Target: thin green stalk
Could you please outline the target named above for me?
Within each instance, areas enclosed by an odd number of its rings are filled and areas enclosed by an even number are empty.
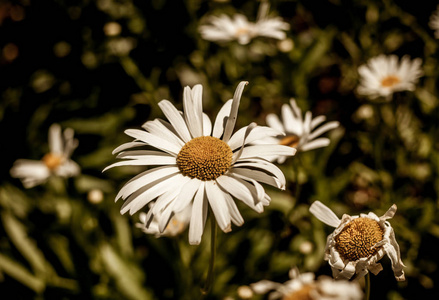
[[[217,230],[216,221],[214,216],[212,212],[210,217],[211,221],[211,255],[209,264],[208,273],[206,279],[205,285],[201,290],[201,292],[203,296],[207,295],[210,291],[212,287],[214,272],[214,265],[216,253],[216,236]]]
[[[365,300],[369,300],[370,296],[370,273],[368,272],[365,277]]]

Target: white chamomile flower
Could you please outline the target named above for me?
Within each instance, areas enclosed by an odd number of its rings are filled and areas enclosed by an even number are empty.
[[[80,172],[80,166],[72,160],[70,158],[74,150],[78,145],[78,141],[74,137],[74,131],[70,128],[65,129],[63,133],[62,133],[60,125],[54,123],[49,129],[49,134],[48,138],[49,142],[49,152],[40,160],[19,159],[15,161],[13,166],[10,171],[11,176],[21,180],[25,188],[31,188],[37,185],[45,183],[50,176],[54,175],[66,178],[77,176]]]
[[[351,216],[344,214],[341,220],[326,206],[319,201],[315,201],[310,208],[310,212],[321,221],[328,225],[336,228],[333,233],[328,236],[325,252],[325,260],[329,261],[333,274],[336,279],[350,279],[355,275],[354,279],[358,279],[364,276],[370,271],[376,275],[382,270],[382,266],[378,261],[387,254],[390,259],[395,276],[398,281],[403,281],[405,278],[403,269],[404,265],[400,256],[400,249],[395,237],[394,230],[387,220],[393,217],[396,212],[397,208],[395,204],[381,217],[371,212],[357,216]]]
[[[241,82],[236,89],[234,97],[225,103],[219,112],[213,125],[202,109],[202,85],[197,85],[192,88],[186,87],[183,94],[183,112],[178,111],[168,100],[162,100],[159,105],[169,122],[159,119],[147,122],[142,126],[144,130],[129,129],[124,132],[136,140],[117,147],[112,153],[119,153],[117,157],[125,160],[113,164],[104,170],[117,166],[140,165],[152,167],[128,181],[116,196],[116,200],[120,198],[125,200],[120,213],[135,213],[155,200],[152,210],[148,215],[150,219],[158,216],[159,232],[164,231],[173,215],[183,211],[187,206],[192,204],[191,217],[189,227],[189,244],[199,244],[203,233],[209,205],[220,228],[225,232],[231,231],[231,222],[239,226],[244,222],[233,198],[240,200],[259,213],[263,211],[263,207],[270,203],[270,199],[260,182],[282,189],[285,189],[285,178],[281,170],[265,159],[274,155],[295,155],[296,149],[280,145],[253,145],[253,141],[280,133],[268,127],[258,126],[254,123],[242,128],[232,135],[237,116],[241,95],[247,82]],[[149,146],[148,150],[125,150],[141,146]]]
[[[438,4],[437,8],[430,17],[429,25],[432,30],[434,30],[434,34],[436,39],[439,39],[439,6]]]
[[[260,6],[256,22],[252,22],[248,21],[247,17],[241,14],[235,14],[232,18],[223,14],[219,16],[209,16],[206,24],[200,26],[199,29],[202,38],[209,41],[220,42],[227,42],[235,40],[242,45],[248,44],[253,38],[260,36],[282,40],[286,38],[286,33],[284,32],[290,28],[289,24],[285,22],[279,17],[267,17],[269,4],[265,2],[260,5]]]
[[[338,121],[332,121],[320,126],[327,118],[324,116],[318,116],[312,119],[312,114],[309,110],[305,114],[305,118],[302,117],[302,111],[297,105],[295,99],[290,99],[290,105],[286,104],[282,105],[282,122],[277,114],[267,114],[266,121],[268,126],[276,130],[284,133],[285,134],[273,137],[268,137],[262,142],[284,145],[295,148],[300,152],[312,150],[318,148],[329,146],[330,139],[325,137],[320,137],[323,133],[336,128],[340,125]],[[286,160],[287,156],[276,157],[278,163],[282,163]]]
[[[268,299],[272,300],[279,299],[287,300],[291,299],[324,300],[359,300],[363,299],[363,293],[358,283],[359,282],[341,281],[336,281],[329,277],[325,276],[321,276],[316,279],[314,273],[306,273],[300,274],[297,268],[292,268],[289,273],[290,280],[287,281],[283,284],[267,280],[263,280],[250,285],[254,292],[258,294],[265,294],[270,291]]]
[[[191,216],[192,209],[192,205],[188,205],[185,209],[179,212],[172,216],[168,224],[162,233],[159,229],[160,211],[152,220],[148,214],[152,213],[153,204],[151,204],[148,213],[141,212],[139,216],[140,223],[136,223],[136,227],[140,228],[147,234],[152,234],[156,237],[167,236],[176,236],[182,233],[186,229],[189,224]]]
[[[424,74],[421,68],[422,61],[419,57],[412,60],[407,56],[405,56],[399,61],[397,55],[391,55],[387,56],[382,54],[370,59],[366,64],[362,65],[357,69],[360,76],[360,84],[357,89],[358,93],[369,97],[372,99],[382,96],[389,100],[391,95],[396,92],[403,91],[414,91],[419,78]]]

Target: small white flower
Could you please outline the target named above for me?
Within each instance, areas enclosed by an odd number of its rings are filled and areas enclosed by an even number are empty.
[[[438,4],[437,8],[430,17],[429,25],[431,29],[435,31],[434,33],[435,37],[435,38],[439,39],[439,6]]]
[[[156,237],[167,236],[177,236],[185,230],[189,224],[191,216],[192,209],[192,205],[188,205],[183,211],[179,212],[172,216],[168,224],[162,233],[160,231],[159,226],[159,222],[161,215],[160,211],[154,218],[151,219],[150,215],[153,211],[152,209],[154,205],[150,204],[148,213],[141,212],[139,216],[140,223],[137,223],[135,226],[142,229],[144,233],[148,234],[152,234]]]
[[[399,281],[405,280],[403,268],[404,266],[400,256],[400,249],[395,237],[394,231],[390,223],[385,220],[392,218],[396,212],[397,208],[395,204],[381,217],[371,212],[357,216],[351,216],[344,214],[341,220],[326,206],[319,201],[315,201],[310,208],[310,212],[320,220],[326,224],[336,228],[333,233],[328,236],[325,252],[325,258],[329,263],[332,269],[334,278],[339,279],[351,279],[355,274],[355,280],[364,276],[370,271],[376,275],[382,270],[382,266],[378,262],[386,253],[391,261],[395,277]]]
[[[61,127],[57,124],[53,124],[49,129],[49,148],[50,152],[45,155],[41,160],[18,159],[14,164],[10,171],[12,177],[19,178],[22,182],[25,188],[31,188],[37,185],[45,183],[50,176],[54,175],[66,178],[75,176],[80,173],[80,167],[73,161],[70,158],[74,150],[78,145],[78,141],[74,137],[74,131],[70,128],[65,129],[63,133],[61,131]]]
[[[419,78],[424,74],[421,68],[422,61],[419,57],[412,60],[407,56],[402,57],[401,61],[399,63],[397,55],[391,55],[387,56],[382,54],[373,58],[372,58],[365,64],[360,66],[358,70],[360,77],[360,84],[357,89],[357,92],[362,95],[368,96],[372,99],[382,96],[390,100],[390,96],[395,92],[404,91],[414,91]]]
[[[330,142],[329,138],[320,137],[322,134],[339,126],[339,122],[333,121],[327,123],[319,127],[317,127],[326,120],[326,116],[318,116],[312,119],[312,113],[309,111],[305,113],[305,118],[303,119],[301,110],[297,105],[295,99],[290,99],[290,105],[286,104],[282,105],[282,122],[277,114],[267,114],[266,121],[268,126],[285,134],[274,137],[267,137],[262,141],[267,143],[285,145],[295,148],[299,151],[307,151],[328,146]],[[285,156],[281,156],[271,159],[277,159],[277,163],[283,163],[287,157]]]
[[[189,228],[189,244],[199,244],[203,233],[209,204],[221,230],[225,232],[231,231],[231,222],[239,226],[243,224],[243,219],[232,197],[242,201],[257,212],[262,212],[264,207],[270,203],[270,198],[259,182],[285,189],[285,178],[281,170],[265,159],[270,156],[281,155],[290,156],[295,154],[295,149],[280,145],[253,145],[252,143],[267,136],[278,135],[279,132],[268,127],[257,126],[253,123],[232,134],[236,121],[241,95],[247,82],[241,82],[236,89],[234,97],[225,103],[219,112],[213,126],[209,118],[202,110],[202,86],[186,87],[183,94],[183,112],[178,111],[168,100],[162,100],[159,105],[169,122],[159,119],[147,122],[142,126],[145,130],[130,129],[124,132],[136,140],[117,147],[114,151],[123,161],[115,163],[104,169],[128,165],[140,165],[153,167],[129,180],[116,196],[116,200],[120,198],[126,200],[121,209],[122,214],[129,212],[133,214],[155,200],[155,204],[144,223],[148,225],[155,216],[159,223],[159,230],[162,234],[173,215],[183,211],[187,206],[192,204],[191,216]],[[149,146],[148,150],[125,150],[141,146]]]
[[[316,281],[314,273],[307,273],[299,274],[298,268],[292,268],[289,273],[290,280],[287,281],[283,284],[267,280],[263,280],[250,285],[254,292],[258,294],[265,294],[270,291],[272,291],[267,298],[271,300],[280,299],[299,299],[322,300],[359,300],[363,299],[363,293],[358,283],[359,282],[340,281],[336,281],[329,277],[325,276],[319,276]]]
[[[290,29],[289,24],[285,22],[279,17],[274,17],[270,18],[267,16],[269,4],[265,2],[260,5],[257,19],[255,23],[248,21],[247,17],[241,14],[234,15],[233,18],[223,14],[219,16],[210,16],[207,20],[208,24],[202,25],[198,28],[203,39],[216,42],[227,42],[236,40],[243,45],[247,44],[254,38],[259,37],[267,37],[282,40],[286,38],[285,30]]]

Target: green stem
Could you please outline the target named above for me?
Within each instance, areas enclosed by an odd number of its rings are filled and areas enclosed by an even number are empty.
[[[217,230],[216,221],[214,216],[212,212],[210,217],[211,221],[211,255],[209,264],[208,273],[206,279],[205,285],[201,290],[201,292],[203,296],[207,295],[210,291],[212,286],[214,272],[213,274],[216,251],[216,236]]]
[[[370,296],[370,273],[368,272],[365,277],[365,300],[369,300]]]

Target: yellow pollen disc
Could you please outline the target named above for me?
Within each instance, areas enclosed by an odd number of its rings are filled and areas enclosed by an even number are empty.
[[[232,162],[233,152],[227,143],[217,138],[209,136],[203,136],[192,139],[184,145],[177,156],[177,166],[183,175],[199,179],[204,181],[213,180],[224,174],[230,167]]]
[[[248,28],[242,27],[243,28],[238,28],[235,33],[235,36],[238,37],[242,35],[244,35],[248,33],[249,32]]]
[[[300,139],[297,135],[288,135],[286,136],[280,140],[280,145],[283,145],[295,148],[296,147],[298,146]]]
[[[284,296],[282,299],[283,300],[312,300],[311,296],[310,295],[310,291],[314,289],[314,287],[312,284],[309,284],[305,285],[299,290],[293,292]]]
[[[391,87],[397,84],[401,81],[399,77],[392,75],[390,75],[381,80],[381,85],[384,87]]]
[[[63,157],[56,154],[51,153],[47,153],[42,159],[42,160],[49,170],[54,170],[61,165],[63,161]]]
[[[347,224],[335,238],[336,243],[335,247],[342,257],[350,261],[355,261],[361,258],[372,256],[376,254],[380,247],[378,247],[371,249],[374,245],[382,240],[384,232],[378,222],[369,218],[361,217],[353,220]]]

